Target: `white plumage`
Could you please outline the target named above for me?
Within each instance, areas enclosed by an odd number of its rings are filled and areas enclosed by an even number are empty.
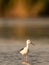
[[[24,48],[20,50],[20,53],[23,55],[21,56],[26,55],[26,62],[28,62],[28,55],[29,45],[33,43],[32,42],[29,40],[27,40],[26,43],[26,47],[24,47]],[[34,45],[35,44],[33,44],[33,45]]]
[[[26,46],[24,49],[19,52],[23,55],[24,55],[28,52],[28,48]]]

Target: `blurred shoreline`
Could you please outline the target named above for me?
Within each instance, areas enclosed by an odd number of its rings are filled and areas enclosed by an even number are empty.
[[[0,22],[0,38],[14,38],[18,39],[21,38],[19,39],[28,38],[49,38],[49,19],[38,19],[34,18],[36,19],[29,19],[23,20],[19,19],[21,20],[11,19],[1,19]]]

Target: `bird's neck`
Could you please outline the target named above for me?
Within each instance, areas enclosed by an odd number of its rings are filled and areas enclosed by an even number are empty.
[[[26,47],[29,48],[29,47],[28,43]]]

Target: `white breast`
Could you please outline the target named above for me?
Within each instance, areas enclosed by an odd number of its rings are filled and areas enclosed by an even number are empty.
[[[26,47],[21,51],[19,52],[23,55],[27,53],[28,52],[28,48]]]

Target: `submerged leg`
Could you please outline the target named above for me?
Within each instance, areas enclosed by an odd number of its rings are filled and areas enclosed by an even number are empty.
[[[22,63],[24,60],[24,58],[22,54]]]
[[[28,64],[28,52],[26,55],[26,61]]]

